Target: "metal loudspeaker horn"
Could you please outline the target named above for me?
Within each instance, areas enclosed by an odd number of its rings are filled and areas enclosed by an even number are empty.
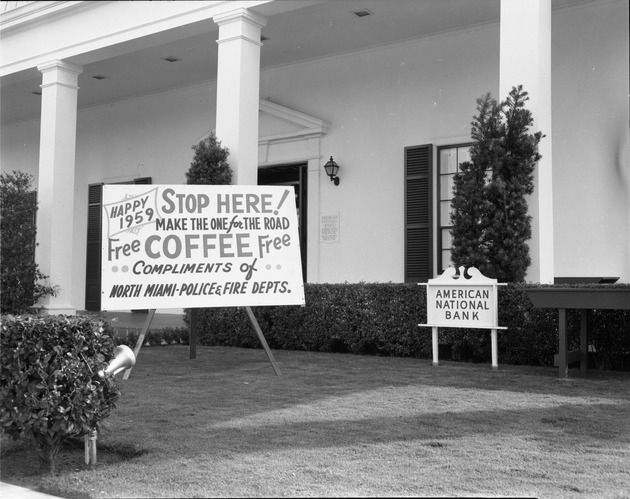
[[[132,350],[127,345],[119,345],[114,351],[114,357],[110,362],[106,369],[98,372],[99,378],[104,378],[106,374],[110,374],[113,376],[126,369],[130,368],[135,365],[136,359]]]

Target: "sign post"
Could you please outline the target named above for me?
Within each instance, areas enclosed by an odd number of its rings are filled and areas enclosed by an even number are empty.
[[[206,185],[117,185],[103,185],[102,238],[102,310],[150,309],[150,313],[136,348],[136,357],[156,308],[246,307],[250,320],[254,317],[250,307],[274,305],[305,305],[298,231],[297,215],[291,189],[282,186]],[[252,324],[264,347],[266,342],[254,318]],[[266,351],[277,375],[279,371],[267,346]]]
[[[498,298],[497,287],[504,284],[482,275],[480,271],[474,267],[468,268],[469,279],[465,277],[466,268],[462,266],[459,270],[459,276],[456,269],[452,267],[446,269],[442,275],[425,283],[418,284],[427,286],[427,324],[418,325],[432,327],[432,345],[433,365],[438,367],[438,327],[491,329],[492,369],[498,370],[498,348],[497,329],[508,329],[498,326]]]

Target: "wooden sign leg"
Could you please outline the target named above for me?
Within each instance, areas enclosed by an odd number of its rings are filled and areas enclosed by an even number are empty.
[[[193,307],[190,311],[190,318],[189,341],[189,359],[196,359],[196,345],[197,339],[198,309]]]
[[[281,372],[269,347],[264,336],[260,327],[252,311],[251,307],[247,306],[246,305],[245,309],[251,323],[255,330],[262,345],[265,350],[268,357],[277,376],[281,376]]]
[[[492,366],[492,370],[498,370],[498,346],[497,333],[497,329],[491,329],[491,344]]]
[[[432,327],[432,346],[433,362],[433,366],[437,366],[439,365],[438,354],[439,349],[438,346],[438,327]]]
[[[141,347],[144,342],[145,336],[149,328],[155,314],[156,309],[150,309],[134,349],[134,354],[136,359],[137,359]],[[123,380],[127,380],[129,378],[132,367],[129,367],[125,372],[123,376]]]

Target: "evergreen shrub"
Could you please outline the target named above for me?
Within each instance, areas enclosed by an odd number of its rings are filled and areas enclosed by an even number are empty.
[[[218,140],[214,131],[211,131],[209,136],[192,146],[194,155],[189,168],[186,174],[186,183],[189,185],[230,185],[233,177],[233,173],[228,161],[229,153],[229,148],[223,146],[220,140]],[[198,309],[193,309],[188,313],[196,315]]]
[[[43,469],[54,471],[58,452],[67,437],[80,436],[99,429],[102,421],[110,415],[120,394],[117,384],[110,375],[101,380],[97,374],[111,359],[115,345],[105,322],[88,316],[74,316],[32,315],[12,316],[2,316],[1,334],[0,401],[0,422],[3,432],[15,439],[25,436],[34,442]]]
[[[228,185],[231,183],[233,174],[228,162],[229,150],[227,147],[223,147],[213,130],[209,136],[192,146],[194,153],[189,169],[186,173],[187,185]]]
[[[37,194],[32,188],[33,176],[16,170],[11,173],[4,172],[0,173],[0,208],[1,258],[0,263],[1,277],[0,292],[2,297],[1,304],[1,313],[25,313],[39,298],[56,294],[56,287],[44,282],[47,278],[40,270],[35,261]]]
[[[476,267],[485,276],[495,278],[500,282],[524,282],[531,259],[527,242],[531,237],[531,216],[528,212],[527,197],[534,192],[534,175],[536,164],[542,157],[538,152],[538,145],[543,136],[541,132],[528,133],[534,121],[531,112],[524,107],[529,96],[520,85],[512,89],[505,101],[499,103],[488,94],[477,100],[477,114],[472,123],[471,136],[475,140],[470,149],[470,160],[459,164],[460,171],[453,176],[454,183],[451,219],[452,230],[451,256],[455,267]]]

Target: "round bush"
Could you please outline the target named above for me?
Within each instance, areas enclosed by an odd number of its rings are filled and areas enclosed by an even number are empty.
[[[3,316],[1,329],[0,408],[0,422],[3,431],[15,439],[25,435],[34,442],[43,468],[54,471],[56,457],[65,437],[80,436],[99,429],[100,422],[111,413],[120,394],[116,381],[110,375],[101,380],[97,374],[111,357],[115,346],[113,339],[108,333],[104,322],[87,316],[25,316]]]

